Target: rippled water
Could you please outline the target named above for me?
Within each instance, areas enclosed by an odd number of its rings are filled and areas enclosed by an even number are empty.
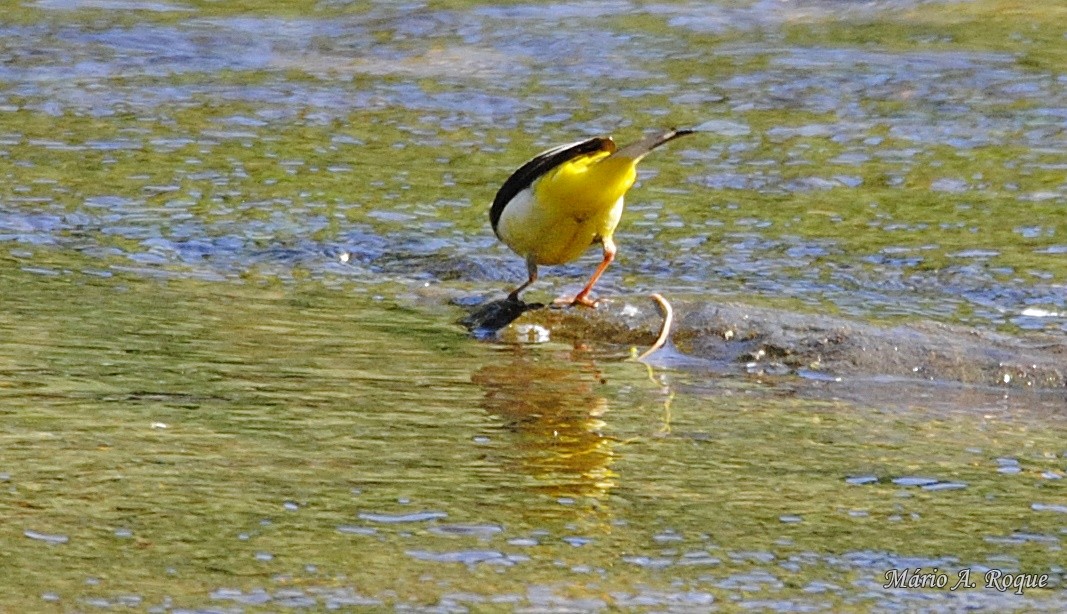
[[[647,159],[618,235],[621,256],[600,287],[603,293],[663,292],[840,313],[858,319],[931,319],[987,329],[1066,331],[1067,78],[1062,71],[1063,13],[1056,3],[1000,12],[1001,3],[838,2],[493,4],[281,3],[255,11],[214,3],[41,0],[11,11],[0,25],[0,428],[1,609],[77,611],[98,608],[180,611],[377,608],[586,610],[1065,609],[1062,545],[1067,531],[1067,430],[1058,396],[875,379],[856,387],[808,375],[743,377],[734,370],[649,368],[627,360],[630,348],[599,342],[492,343],[470,340],[448,301],[501,294],[525,274],[521,261],[494,242],[486,206],[509,171],[540,148],[604,131],[626,141],[653,127],[703,125],[705,131]],[[888,569],[919,568],[1045,574],[1053,591],[882,589]],[[545,299],[581,284],[597,257],[547,271],[532,295]]]
[[[909,568],[1029,570],[1062,581],[1064,432],[1058,407],[1023,406],[1040,398],[959,391],[954,410],[861,406],[839,401],[790,400],[790,384],[733,379],[703,380],[684,373],[649,371],[615,353],[557,345],[503,346],[474,342],[446,319],[344,286],[333,290],[313,281],[281,285],[153,278],[118,271],[109,278],[66,271],[55,275],[7,270],[2,281],[19,297],[2,316],[5,413],[0,472],[7,523],[5,577],[14,579],[2,601],[21,607],[187,609],[379,606],[530,607],[557,611],[614,607],[698,609],[713,607],[797,610],[852,607],[1062,607],[1062,593],[881,589],[885,570]]]
[[[540,147],[581,134],[607,130],[631,138],[647,127],[718,122],[708,136],[683,143],[648,166],[661,173],[635,193],[620,239],[624,254],[604,287],[790,298],[860,316],[920,316],[969,323],[1062,328],[1062,316],[1039,321],[1019,315],[1028,307],[1065,312],[1063,241],[1065,85],[1062,75],[1030,70],[1013,53],[934,48],[901,51],[791,43],[801,22],[830,18],[828,5],[767,3],[710,9],[686,5],[559,5],[543,11],[521,6],[399,12],[382,5],[339,16],[226,15],[163,11],[169,19],[151,19],[167,4],[154,4],[127,22],[78,25],[80,3],[44,5],[38,21],[6,27],[5,158],[16,167],[0,226],[3,236],[28,244],[59,244],[157,266],[177,265],[233,274],[250,266],[332,268],[331,274],[423,276],[498,282],[522,277],[522,268],[488,234],[482,209],[509,168]],[[854,19],[911,18],[904,3],[852,9]],[[56,175],[52,162],[83,167],[84,184],[73,186]],[[470,261],[440,270],[415,265],[426,256]],[[358,255],[341,268],[330,258],[343,248]],[[575,285],[588,263],[562,270]],[[779,38],[750,34],[757,28],[784,28]],[[725,41],[712,36],[725,27],[734,35]]]

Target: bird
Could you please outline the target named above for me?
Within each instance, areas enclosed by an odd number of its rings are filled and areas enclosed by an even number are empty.
[[[603,247],[603,257],[586,286],[571,299],[559,298],[555,304],[595,307],[598,302],[589,296],[595,284],[615,258],[617,251],[614,235],[624,209],[624,196],[637,180],[636,165],[651,151],[673,140],[697,132],[690,129],[673,129],[659,132],[620,148],[610,136],[598,136],[551,148],[537,155],[513,172],[497,192],[489,212],[491,226],[497,238],[525,260],[529,279],[509,293],[507,300],[518,302],[520,293],[538,280],[538,266],[563,264],[576,259],[598,242]]]

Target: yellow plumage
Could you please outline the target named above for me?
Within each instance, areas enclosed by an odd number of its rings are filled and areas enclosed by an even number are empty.
[[[636,180],[636,165],[631,161],[602,162],[607,153],[580,158],[563,164],[547,174],[533,186],[533,196],[537,206],[517,207],[511,214],[506,210],[501,219],[500,234],[511,249],[525,257],[532,256],[538,265],[558,265],[577,259],[600,237],[611,237],[619,222],[623,207],[621,198]]]
[[[514,173],[497,194],[490,215],[496,235],[527,262],[529,280],[511,293],[510,298],[516,300],[520,292],[537,279],[537,265],[557,265],[577,259],[592,245],[598,242],[604,246],[604,259],[585,288],[570,303],[595,305],[588,295],[594,284],[613,259],[616,252],[613,235],[622,215],[625,194],[636,182],[636,165],[650,150],[691,131],[668,131],[617,150],[611,138],[602,137],[554,148],[540,154]]]

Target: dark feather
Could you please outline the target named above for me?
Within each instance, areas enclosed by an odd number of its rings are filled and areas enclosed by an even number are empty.
[[[614,152],[616,148],[611,137],[594,137],[584,141],[560,146],[542,152],[515,171],[505,182],[496,195],[490,211],[490,219],[493,230],[497,234],[497,226],[505,206],[519,193],[530,186],[535,181],[548,172],[562,164],[581,156],[603,151]]]

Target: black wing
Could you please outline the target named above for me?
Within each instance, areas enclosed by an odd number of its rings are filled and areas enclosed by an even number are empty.
[[[611,137],[594,137],[583,141],[559,146],[542,152],[515,171],[505,182],[496,195],[490,211],[490,221],[495,234],[499,220],[505,207],[518,193],[527,188],[536,180],[551,170],[566,162],[578,157],[602,151],[614,152],[616,147]]]

